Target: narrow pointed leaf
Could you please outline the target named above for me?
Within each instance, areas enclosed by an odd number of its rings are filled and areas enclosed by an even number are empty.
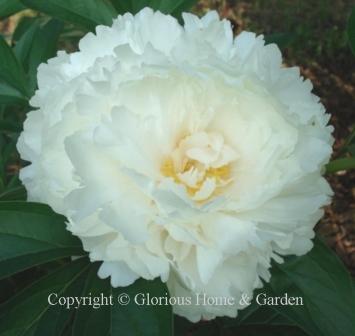
[[[60,34],[63,28],[63,22],[56,20],[51,20],[42,27],[40,25],[36,20],[29,26],[27,31],[23,34],[14,47],[14,51],[16,56],[22,64],[24,68],[28,73],[31,88],[33,92],[37,86],[37,69],[40,64],[48,61],[48,59],[54,57],[57,51],[57,45]]]
[[[11,132],[18,133],[22,131],[22,127],[16,123],[10,121],[4,120],[0,120],[0,132]]]
[[[257,325],[251,326],[241,326],[232,330],[234,331],[229,335],[261,336],[259,335],[266,336],[286,336],[284,335],[291,336],[310,336],[300,329],[296,327],[290,326],[286,326],[264,325]]]
[[[266,35],[265,38],[265,43],[268,44],[274,43],[277,44],[280,49],[282,49],[288,46],[293,42],[295,38],[294,34],[290,33],[273,33],[275,34]]]
[[[26,104],[27,102],[28,98],[23,95],[20,91],[5,83],[0,81],[0,104],[6,105],[19,104]]]
[[[177,17],[179,17],[183,11],[189,11],[190,8],[198,2],[195,0],[148,0],[150,1],[142,0],[112,0],[113,4],[119,13],[123,13],[127,12],[136,13],[145,7],[149,7],[155,10],[158,10],[166,14],[171,14]]]
[[[329,173],[334,173],[339,171],[346,170],[355,169],[355,158],[353,157],[344,157],[346,158],[342,158],[336,159],[330,162],[326,165],[326,172]]]
[[[0,279],[33,266],[57,259],[74,255],[83,255],[84,253],[79,240],[66,230],[64,217],[56,214],[48,207],[44,205],[26,202],[0,202]]]
[[[83,306],[77,311],[73,325],[73,336],[79,336],[84,335],[89,336],[93,336],[101,334],[108,335],[111,327],[111,311],[112,307],[109,305],[104,305],[99,308],[90,306]],[[109,280],[101,280],[97,275],[99,264],[100,263],[92,264],[92,265],[87,277],[85,283],[80,292],[80,296],[84,297],[89,295],[91,293],[92,297],[98,297],[102,295],[108,298],[111,294],[111,286]]]
[[[161,297],[167,296],[168,291],[165,285],[159,280],[147,281],[142,279],[138,280],[133,284],[127,287],[112,288],[109,280],[100,280],[97,275],[99,264],[92,264],[90,272],[87,278],[86,283],[80,296],[87,296],[91,293],[92,297],[103,295],[105,297],[112,295],[112,301],[113,305],[105,305],[98,309],[88,306],[82,306],[76,314],[73,327],[73,336],[95,336],[99,334],[112,336],[116,335],[135,336],[147,335],[162,336],[169,336],[173,334],[172,317],[172,311],[170,305],[138,305],[135,301],[136,294],[140,294]],[[120,305],[117,298],[121,295],[127,295],[131,301],[126,305]]]
[[[317,238],[315,244],[311,252],[304,256],[300,257],[292,257],[286,264],[276,265],[270,285],[271,289],[270,295],[277,296],[282,296],[285,292],[290,296],[299,296],[303,298],[304,305],[295,305],[273,306],[279,313],[285,316],[311,335],[324,336],[329,336],[336,335],[340,336],[355,335],[355,293],[350,275],[336,255]]]
[[[114,305],[111,314],[111,328],[112,336],[118,334],[123,331],[123,335],[133,335],[131,336],[145,335],[168,336],[173,335],[172,312],[171,306],[167,305],[137,305],[134,299],[138,293],[148,294],[152,297],[164,297],[168,296],[168,291],[165,285],[160,280],[148,281],[143,279],[139,279],[132,285],[126,288],[120,288],[120,287],[112,289],[113,299],[117,298],[119,295],[126,294],[130,297],[130,303],[124,306]]]
[[[1,202],[8,201],[25,201],[27,196],[27,194],[25,188],[22,186],[18,186],[4,191],[1,193],[0,194],[0,200]]]
[[[38,281],[21,292],[9,301],[0,306],[0,336],[9,335],[17,336],[28,335],[36,335],[36,331],[40,326],[41,319],[46,317],[52,308],[48,301],[48,296],[53,293],[59,296],[64,295],[67,291],[72,292],[72,288],[77,280],[85,279],[85,274],[89,267],[89,262],[86,258],[82,258],[74,262],[68,264],[46,277]],[[50,331],[44,335],[53,335]]]
[[[14,52],[17,58],[21,63],[26,71],[28,70],[28,60],[32,45],[34,38],[36,34],[39,29],[39,25],[36,21],[31,24],[16,43],[13,49]]]
[[[39,18],[35,17],[24,16],[20,18],[14,31],[12,35],[12,40],[13,44],[16,44],[21,38],[30,28],[34,23],[35,22],[39,20],[37,19]]]
[[[33,91],[37,86],[37,71],[38,67],[41,63],[46,62],[51,58],[55,56],[57,51],[57,45],[60,34],[63,28],[63,22],[56,20],[50,20],[48,23],[39,29],[37,31],[33,39],[31,49],[29,54],[28,63],[30,84]]]
[[[113,7],[106,1],[100,0],[65,0],[67,1],[59,0],[21,0],[23,4],[24,4],[30,8],[43,12],[53,17],[79,25],[89,30],[94,30],[96,26],[101,24],[106,25],[112,25],[112,20],[117,14]]]
[[[355,55],[355,6],[354,6],[351,13],[349,18],[347,31],[348,39],[351,49],[354,55]]]
[[[0,18],[3,18],[9,16],[18,12],[26,8],[24,6],[19,0],[0,0]]]
[[[57,336],[61,336],[65,328],[71,324],[73,315],[76,313],[76,309],[67,309],[59,304],[54,306],[50,306],[42,316],[36,325],[33,336],[41,336],[46,335]],[[85,283],[86,279],[88,275],[89,265],[87,271],[85,271],[64,291],[63,296],[66,297],[76,297],[80,294]],[[96,334],[100,336],[100,333]]]
[[[7,84],[12,87],[16,89],[24,95],[26,96],[28,92],[27,87],[26,75],[22,66],[17,59],[9,45],[6,42],[3,37],[0,36],[0,56],[1,60],[0,65],[0,79]]]

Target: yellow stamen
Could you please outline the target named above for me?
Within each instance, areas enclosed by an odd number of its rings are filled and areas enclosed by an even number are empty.
[[[163,161],[163,163],[161,166],[161,172],[164,176],[173,178],[174,182],[181,184],[184,184],[187,192],[190,196],[194,196],[197,191],[199,191],[203,184],[207,178],[214,178],[216,182],[222,186],[230,179],[231,172],[230,165],[226,165],[216,168],[210,168],[205,171],[202,179],[196,183],[196,187],[191,187],[186,185],[179,179],[178,174],[180,173],[184,173],[188,171],[192,168],[199,169],[196,167],[200,164],[192,160],[188,160],[185,164],[182,171],[176,171],[172,159],[168,158]]]

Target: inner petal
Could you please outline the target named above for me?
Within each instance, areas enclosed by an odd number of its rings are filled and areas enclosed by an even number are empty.
[[[175,183],[184,185],[187,193],[195,202],[203,202],[220,193],[221,189],[234,180],[231,174],[231,163],[238,158],[237,153],[229,146],[224,143],[224,139],[222,135],[217,133],[200,132],[187,136],[180,140],[176,147],[168,158],[164,160],[161,166],[161,172],[163,176],[172,178]]]

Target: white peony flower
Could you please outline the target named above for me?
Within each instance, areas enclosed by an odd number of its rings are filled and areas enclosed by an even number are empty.
[[[18,143],[18,149],[22,158],[32,163],[21,170],[20,176],[27,189],[29,200],[46,203],[68,218],[68,229],[81,239],[92,260],[103,261],[98,275],[103,278],[110,276],[113,286],[128,286],[140,277],[151,279],[158,277],[167,282],[171,297],[195,297],[197,292],[213,298],[234,297],[235,305],[176,305],[173,311],[193,321],[227,315],[234,318],[242,307],[239,302],[243,293],[251,297],[254,289],[262,285],[261,278],[268,282],[271,259],[282,261],[280,256],[291,254],[302,255],[311,249],[314,226],[323,214],[322,207],[329,202],[331,190],[321,173],[331,154],[332,127],[327,125],[329,118],[316,96],[311,93],[312,84],[300,77],[299,68],[282,68],[280,51],[275,44],[266,45],[262,37],[245,31],[234,39],[230,23],[219,18],[216,12],[210,12],[201,19],[191,14],[184,14],[184,27],[170,16],[146,8],[134,16],[127,14],[118,17],[111,27],[97,26],[96,35],[89,33],[79,43],[79,51],[69,55],[63,52],[38,68],[39,89],[30,102],[37,109],[29,113]]]

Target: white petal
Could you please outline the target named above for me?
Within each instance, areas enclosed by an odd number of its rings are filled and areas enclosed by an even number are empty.
[[[111,285],[114,287],[122,287],[131,285],[131,284],[140,277],[135,273],[123,262],[112,262],[104,261],[100,267],[98,272],[98,276],[102,279],[109,277],[111,277]]]

